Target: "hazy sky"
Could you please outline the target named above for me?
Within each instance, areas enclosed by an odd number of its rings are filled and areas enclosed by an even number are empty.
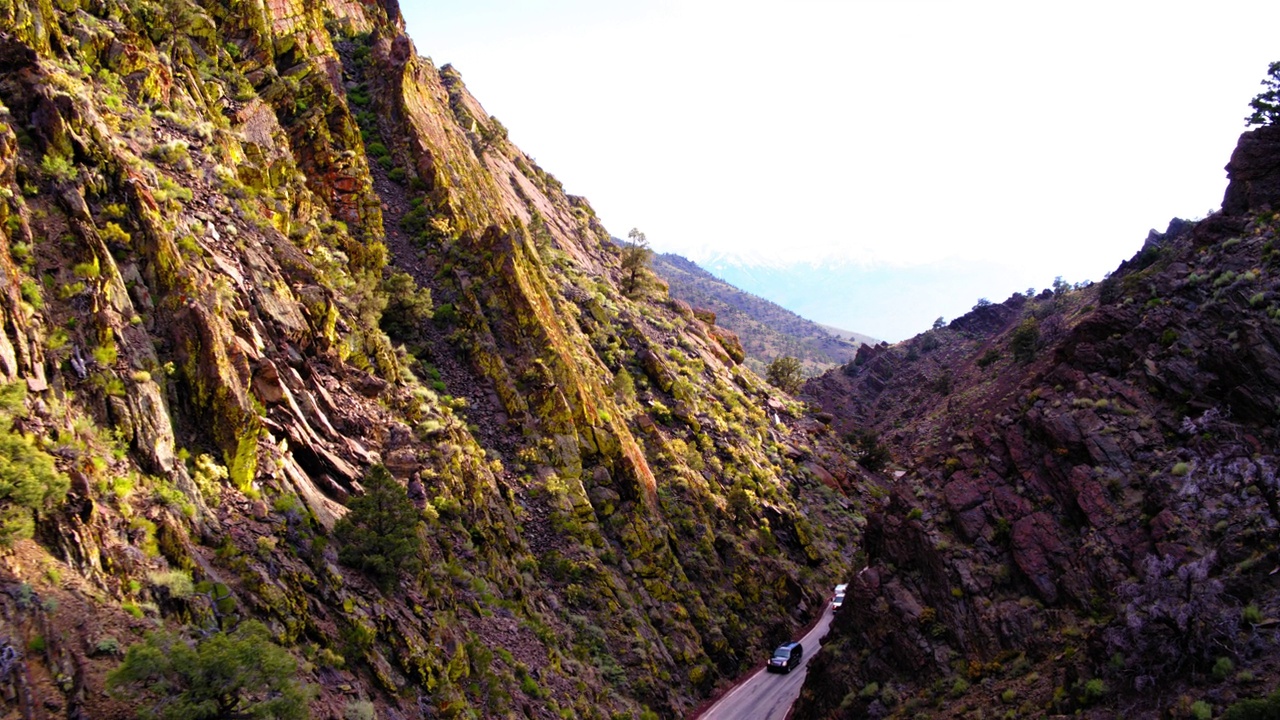
[[[1172,216],[1199,217],[1218,206],[1225,188],[1225,166],[1268,63],[1280,58],[1280,2],[1137,2],[1007,3],[906,0],[671,1],[481,0],[453,3],[404,1],[402,8],[419,53],[456,67],[477,99],[509,128],[512,140],[564,183],[568,192],[586,196],[616,237],[640,227],[656,249],[704,261],[724,252],[775,263],[848,262],[862,275],[909,276],[913,267],[927,268],[945,301],[898,318],[892,296],[884,299],[878,336],[896,340],[926,329],[934,317],[960,315],[981,295],[998,301],[1016,290],[1048,287],[1055,277],[1098,280],[1137,250],[1151,227],[1163,229]],[[951,263],[980,269],[949,289],[944,269]],[[823,322],[857,321],[833,308]]]

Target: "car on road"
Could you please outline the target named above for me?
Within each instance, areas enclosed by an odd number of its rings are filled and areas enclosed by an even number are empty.
[[[831,604],[832,611],[839,610],[843,603],[848,584],[846,583],[836,584]]]
[[[803,658],[803,645],[798,642],[787,642],[775,649],[767,664],[767,671],[772,672],[790,673],[792,669],[799,666]]]

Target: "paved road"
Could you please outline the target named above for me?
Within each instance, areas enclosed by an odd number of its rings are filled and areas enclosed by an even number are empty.
[[[807,664],[819,648],[821,639],[826,635],[833,616],[829,603],[823,616],[812,630],[801,639],[805,652],[801,667],[794,669],[790,674],[774,674],[762,669],[727,694],[699,716],[697,720],[784,720],[794,701],[798,698],[807,670]]]

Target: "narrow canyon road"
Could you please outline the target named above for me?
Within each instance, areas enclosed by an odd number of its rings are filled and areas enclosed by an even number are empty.
[[[820,641],[826,634],[833,618],[833,612],[829,604],[820,620],[800,641],[804,647],[805,654],[801,666],[788,674],[772,674],[762,668],[748,679],[728,693],[699,716],[696,720],[784,720],[792,705],[799,695],[807,670],[807,664],[820,648]]]

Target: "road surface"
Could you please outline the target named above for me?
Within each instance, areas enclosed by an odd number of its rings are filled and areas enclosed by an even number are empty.
[[[819,648],[821,639],[826,635],[833,617],[829,603],[821,619],[801,640],[805,653],[801,665],[788,674],[774,674],[762,669],[728,693],[699,716],[697,720],[784,720],[792,705],[799,695],[807,670],[807,664]]]

